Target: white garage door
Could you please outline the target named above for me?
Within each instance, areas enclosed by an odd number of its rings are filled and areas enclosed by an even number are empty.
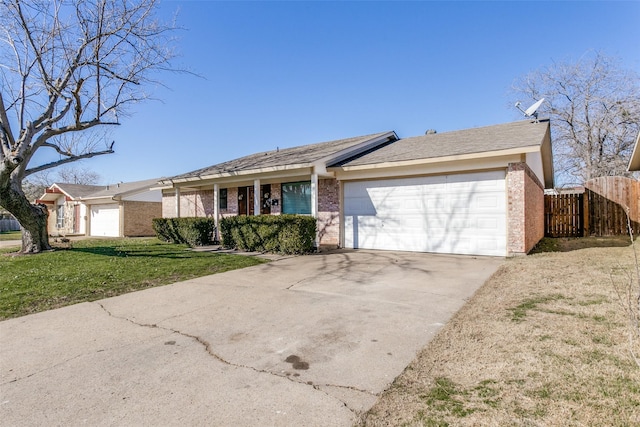
[[[119,208],[117,204],[109,204],[107,205],[97,205],[91,206],[90,233],[91,236],[98,236],[119,237]]]
[[[354,248],[500,256],[506,256],[506,207],[505,174],[502,170],[489,172],[423,177],[367,181],[346,182],[344,188],[344,215],[345,247]]]

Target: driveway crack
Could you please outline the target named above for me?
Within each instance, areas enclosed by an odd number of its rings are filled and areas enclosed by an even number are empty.
[[[368,391],[349,386],[326,384],[316,384],[295,379],[289,375],[276,373],[268,370],[260,369],[250,366],[241,364],[233,363],[225,359],[213,351],[211,344],[207,341],[196,335],[191,334],[172,328],[166,327],[153,323],[141,323],[126,317],[117,316],[112,313],[100,302],[96,302],[108,316],[117,319],[126,321],[136,326],[154,329],[158,329],[174,333],[193,340],[200,344],[210,356],[222,363],[231,367],[249,369],[257,373],[266,374],[288,380],[294,383],[310,386],[315,390],[321,392],[343,404],[346,408],[356,416],[360,416],[360,412],[352,408],[343,400],[321,389],[321,387],[330,387],[347,389],[376,396],[376,395]],[[294,286],[303,280],[291,285],[290,287]]]

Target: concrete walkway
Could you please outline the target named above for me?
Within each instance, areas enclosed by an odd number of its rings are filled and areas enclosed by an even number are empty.
[[[285,258],[242,270],[238,270],[0,322],[0,419],[5,426],[83,425],[102,426],[128,425],[201,426],[351,426],[365,412],[443,325],[504,261],[500,259],[366,251],[344,251],[334,253]]]

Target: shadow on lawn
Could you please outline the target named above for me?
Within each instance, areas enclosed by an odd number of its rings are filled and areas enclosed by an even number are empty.
[[[141,257],[164,258],[175,259],[193,257],[194,253],[188,250],[180,251],[181,250],[169,251],[165,250],[159,251],[154,251],[147,249],[140,250],[130,249],[122,250],[116,247],[110,246],[97,246],[93,247],[58,247],[55,249],[76,252],[81,252],[105,256],[126,258],[131,257]]]
[[[590,237],[568,238],[551,238],[545,237],[531,250],[529,254],[543,253],[548,252],[569,252],[582,249],[593,248],[616,247],[626,247],[632,245],[629,236],[607,236],[605,237]]]

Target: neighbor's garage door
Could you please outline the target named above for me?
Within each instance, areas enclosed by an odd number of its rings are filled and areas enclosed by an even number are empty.
[[[107,205],[97,205],[91,206],[90,233],[91,236],[100,236],[119,237],[119,208],[117,204],[109,204]]]
[[[505,173],[501,171],[411,178],[344,182],[344,213],[345,247],[354,248],[502,256],[506,256],[506,210]]]

